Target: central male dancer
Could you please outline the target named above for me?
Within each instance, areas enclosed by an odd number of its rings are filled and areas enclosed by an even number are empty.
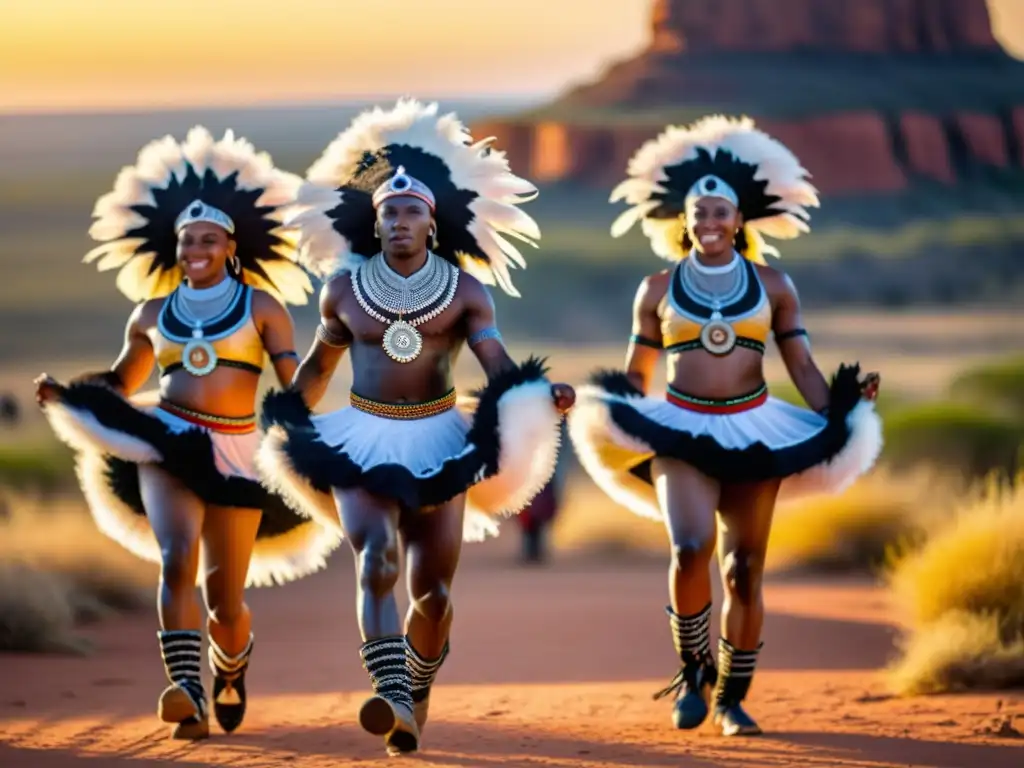
[[[550,385],[536,358],[517,365],[509,357],[496,327],[493,302],[481,279],[518,296],[509,278],[510,260],[525,265],[520,253],[498,233],[504,232],[530,242],[540,237],[536,223],[515,206],[537,189],[511,173],[503,154],[473,142],[455,115],[436,116],[436,106],[401,100],[394,109],[363,112],[328,148],[307,174],[309,183],[299,196],[306,209],[296,218],[304,261],[316,274],[332,274],[322,289],[317,337],[287,393],[270,393],[263,407],[268,434],[260,455],[264,479],[308,515],[339,523],[356,556],[361,655],[376,694],[361,707],[360,722],[369,733],[384,736],[389,753],[416,751],[426,718],[431,685],[447,654],[452,614],[450,591],[462,543],[497,531],[491,515],[519,512],[546,484],[555,470],[562,414],[572,406],[575,392],[565,384]],[[470,348],[488,377],[471,420],[458,409],[452,367],[464,344]],[[325,415],[311,416],[345,350],[351,349],[353,380],[349,406]],[[397,581],[400,543],[407,559],[410,606],[403,633],[393,591]]]

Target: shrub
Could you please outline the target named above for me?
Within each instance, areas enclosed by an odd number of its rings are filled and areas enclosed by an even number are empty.
[[[0,487],[22,490],[48,491],[71,487],[75,482],[73,454],[64,446],[54,440],[49,442],[0,444]]]
[[[905,641],[902,658],[890,669],[892,683],[897,692],[911,694],[970,688],[990,688],[1024,684],[1024,522],[1024,491],[1021,487],[1023,472],[1014,491],[990,481],[984,493],[969,501],[930,533],[921,548],[895,561],[890,577],[891,587],[906,618],[909,633]]]
[[[981,478],[996,470],[1010,477],[1019,466],[1020,447],[1024,441],[1024,435],[1018,425],[991,413],[978,406],[948,402],[935,402],[899,408],[888,414],[884,422],[885,446],[883,453],[884,461],[898,469],[921,464],[928,464],[958,472],[968,478]]]
[[[950,395],[958,400],[969,401],[1024,425],[1024,357],[1015,357],[971,369],[956,377],[951,383],[949,389]]]

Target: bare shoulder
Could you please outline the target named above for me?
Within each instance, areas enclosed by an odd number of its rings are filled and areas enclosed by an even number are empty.
[[[455,298],[466,308],[489,307],[493,306],[493,299],[489,290],[479,279],[460,268]]]
[[[335,317],[341,314],[340,308],[345,299],[352,294],[352,276],[350,272],[346,271],[334,275],[322,285],[319,297],[319,305],[321,317]]]
[[[254,310],[263,313],[272,313],[287,312],[285,305],[276,297],[272,294],[264,290],[254,288],[253,291],[252,301]]]
[[[140,331],[144,332],[157,325],[160,313],[167,299],[166,297],[162,297],[144,301],[137,304],[134,308],[129,318],[128,325],[134,327]]]
[[[253,289],[252,300],[252,308],[253,316],[257,321],[258,325],[262,326],[268,323],[291,323],[291,314],[284,304],[272,294],[266,291],[258,289]]]
[[[775,299],[787,299],[796,297],[796,288],[791,278],[784,272],[770,266],[755,264],[754,266],[765,288],[770,296]]]
[[[642,280],[636,292],[635,303],[637,307],[656,311],[658,306],[667,294],[670,285],[673,268],[667,268],[653,274],[649,275]]]

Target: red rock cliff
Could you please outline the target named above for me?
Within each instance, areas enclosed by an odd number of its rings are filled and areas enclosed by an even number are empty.
[[[837,50],[872,53],[929,53],[998,50],[985,0],[806,0],[655,0],[653,9],[651,50],[664,53],[716,53],[724,50],[755,51]]]
[[[669,122],[687,122],[706,112],[745,113],[794,149],[824,193],[896,192],[918,177],[950,184],[980,166],[1021,166],[1024,145],[1024,64],[1010,58],[994,38],[986,0],[653,0],[650,46],[636,58],[614,64],[598,81],[572,89],[551,105],[523,118],[475,125],[474,135],[494,135],[517,168],[540,181],[570,180],[605,187],[622,178],[628,158],[643,141],[654,136]]]

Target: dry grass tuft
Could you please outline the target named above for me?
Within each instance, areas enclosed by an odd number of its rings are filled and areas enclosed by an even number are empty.
[[[0,651],[18,651],[72,653],[86,653],[89,649],[88,643],[74,633],[74,608],[69,600],[66,585],[60,577],[18,563],[0,562]]]
[[[89,646],[74,633],[77,625],[99,620],[117,612],[141,609],[152,604],[157,572],[155,567],[138,559],[101,534],[80,502],[61,499],[7,495],[1,500],[8,515],[0,523],[0,651],[53,652],[84,652]]]
[[[890,559],[891,552],[913,548],[922,540],[927,527],[949,511],[950,497],[941,479],[925,471],[905,475],[879,470],[862,479],[841,495],[817,497],[779,507],[775,514],[768,551],[768,570],[777,571],[876,571]]]
[[[1024,472],[1020,473],[1014,491],[990,482],[981,493],[966,501],[955,514],[932,530],[921,548],[894,562],[890,585],[905,612],[908,634],[901,659],[890,669],[890,681],[895,691],[905,694],[932,693],[970,688],[985,689],[1024,685],[1024,539]]]
[[[890,669],[890,684],[896,692],[905,695],[922,695],[971,690],[997,690],[1024,686],[1024,640],[1019,637],[1006,640],[1001,636],[1000,621],[995,615],[986,616],[963,611],[954,611],[946,614],[922,630],[912,632],[905,640],[900,661]]]
[[[924,546],[896,563],[891,579],[892,586],[914,625],[923,625],[937,620],[949,612],[964,611],[976,614],[995,614],[1019,626],[1024,626],[1024,490],[988,484],[983,492],[968,500],[944,524],[933,528]],[[1017,481],[1024,484],[1024,473],[1020,473]]]

